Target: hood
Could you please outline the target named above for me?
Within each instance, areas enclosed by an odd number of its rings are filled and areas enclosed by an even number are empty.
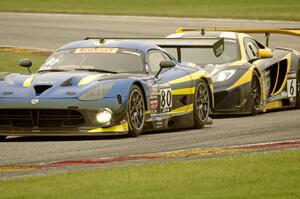
[[[211,76],[213,76],[219,72],[227,68],[228,68],[228,64],[209,64],[202,66]]]
[[[33,98],[37,97],[42,98],[77,98],[85,92],[90,89],[94,86],[102,83],[106,83],[114,81],[118,79],[124,79],[129,77],[133,75],[127,74],[113,74],[107,73],[87,72],[52,72],[40,73],[31,75],[17,74],[16,73],[6,74],[0,81],[0,98]]]

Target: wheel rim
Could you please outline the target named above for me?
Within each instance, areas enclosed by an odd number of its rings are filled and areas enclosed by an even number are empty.
[[[206,121],[208,117],[209,113],[209,93],[205,84],[201,82],[198,86],[197,88],[196,95],[196,107],[198,118],[202,121]]]
[[[134,89],[131,93],[129,101],[129,118],[131,122],[132,127],[136,130],[141,130],[143,126],[144,120],[144,102],[143,97],[140,91],[136,89]]]
[[[252,80],[251,93],[251,95],[253,103],[255,109],[258,110],[260,106],[261,98],[261,94],[260,83],[259,78],[255,75]]]

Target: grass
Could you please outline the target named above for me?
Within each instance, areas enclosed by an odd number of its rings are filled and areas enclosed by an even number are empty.
[[[29,58],[31,59],[33,64],[32,71],[35,72],[37,71],[42,64],[46,59],[48,57],[44,56],[31,53],[23,52],[14,53],[16,52],[1,52],[0,50],[0,72],[15,72],[26,73],[28,72],[27,68],[22,68],[24,67],[19,66],[19,60],[23,58]]]
[[[156,163],[115,168],[102,168],[72,173],[58,174],[50,176],[42,176],[23,179],[17,179],[4,181],[0,181],[0,194],[1,199],[10,198],[62,198],[66,199],[81,198],[89,198],[87,199],[100,198],[110,199],[135,198],[167,199],[186,198],[190,199],[197,198],[254,198],[258,199],[275,198],[299,198],[300,194],[299,184],[300,180],[300,150],[284,151],[280,152],[247,154],[236,156],[230,156],[208,159],[162,163]]]
[[[271,19],[275,20],[279,19],[286,20],[300,20],[300,1],[290,0],[254,0],[250,1],[238,0],[160,0],[53,0],[49,1],[33,0],[7,0],[5,1],[0,1],[0,11],[19,12],[71,13],[90,14],[126,15],[166,16],[185,17],[199,17],[222,18],[239,18],[262,19]]]

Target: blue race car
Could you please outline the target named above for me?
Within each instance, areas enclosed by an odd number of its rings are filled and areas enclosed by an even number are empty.
[[[213,91],[212,81],[208,73],[200,67],[183,66],[161,48],[145,42],[130,40],[108,40],[100,39],[87,39],[66,44],[55,51],[40,68],[36,74],[0,73],[0,136],[2,140],[11,135],[96,135],[127,134],[131,136],[137,136],[143,131],[171,128],[185,128],[189,127],[202,128],[206,123],[213,105]],[[24,59],[19,62],[22,67],[27,67],[30,73],[31,60]]]

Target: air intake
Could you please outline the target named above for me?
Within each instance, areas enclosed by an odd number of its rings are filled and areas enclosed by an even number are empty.
[[[38,96],[48,89],[52,87],[52,85],[35,85],[34,87],[36,94],[36,96]]]

